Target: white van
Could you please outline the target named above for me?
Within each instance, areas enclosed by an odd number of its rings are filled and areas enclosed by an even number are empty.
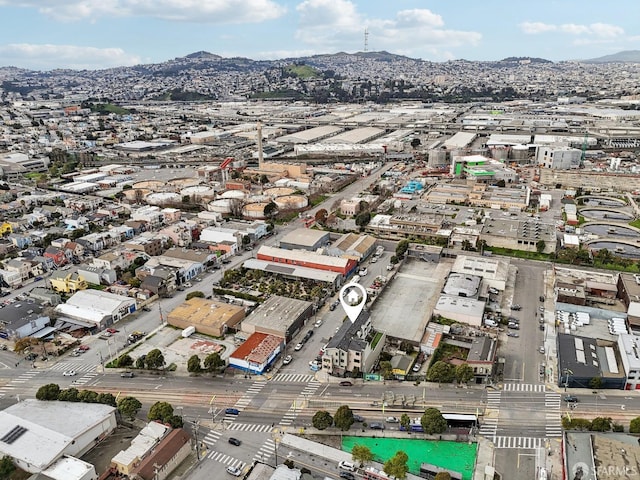
[[[354,275],[354,276],[351,281],[353,283],[357,283],[359,282],[361,278],[360,275]]]
[[[355,470],[355,466],[353,463],[346,461],[340,461],[339,466],[339,468],[347,471],[354,472]]]
[[[484,321],[484,325],[490,327],[497,327],[498,325],[499,324],[495,321],[491,319],[485,319]]]

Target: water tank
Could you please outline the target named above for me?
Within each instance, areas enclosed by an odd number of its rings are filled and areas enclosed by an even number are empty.
[[[428,165],[434,168],[439,166],[448,164],[447,157],[447,150],[443,149],[432,149],[434,150],[429,150],[428,155]]]
[[[523,162],[529,159],[529,150],[528,146],[524,145],[515,145],[511,150],[511,157],[514,161],[519,162]]]
[[[308,200],[306,196],[300,195],[289,195],[285,196],[280,196],[274,200],[275,204],[277,205],[279,210],[295,210],[304,208],[308,206]]]
[[[509,153],[509,147],[495,147],[490,149],[490,152],[493,159],[500,161],[505,161],[508,159]]]
[[[264,189],[264,194],[272,198],[276,198],[281,196],[285,196],[292,195],[296,190],[292,188],[288,187],[276,187],[272,188]]]
[[[260,202],[258,203],[252,203],[248,204],[243,207],[242,212],[243,216],[249,218],[265,218],[264,209],[270,203],[264,202]]]
[[[191,199],[193,199],[197,202],[201,201],[204,198],[213,198],[215,194],[214,190],[207,186],[203,185],[198,185],[194,186],[186,187],[179,192],[182,197],[187,196]]]
[[[239,190],[228,190],[220,194],[219,198],[230,199],[237,199],[244,200],[246,196],[246,195],[243,191]]]
[[[136,183],[132,185],[132,189],[144,189],[152,191],[157,191],[162,190],[165,186],[165,182],[156,180],[147,180],[141,181]]]
[[[231,211],[232,202],[235,201],[232,199],[218,199],[207,204],[207,210],[212,212],[216,212],[222,214],[229,214]]]
[[[145,198],[145,200],[148,204],[153,205],[159,206],[169,204],[173,204],[180,203],[182,198],[178,193],[168,192],[155,192],[157,193],[152,193]]]

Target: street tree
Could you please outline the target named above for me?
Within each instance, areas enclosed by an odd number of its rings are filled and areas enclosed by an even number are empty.
[[[405,413],[403,413],[400,418],[400,422],[399,420],[400,425],[405,431],[409,432],[410,428],[411,420],[409,415]]]
[[[130,396],[126,396],[118,400],[117,405],[118,410],[125,418],[133,420],[142,406],[141,402],[134,397]]]
[[[343,431],[347,431],[351,426],[354,422],[353,412],[348,405],[341,405],[337,410],[334,416],[334,425],[338,428]]]
[[[536,242],[536,251],[539,253],[543,253],[546,247],[546,242],[543,240],[541,239]]]
[[[333,424],[333,419],[328,411],[320,410],[315,413],[312,419],[312,423],[313,427],[319,430],[324,430],[329,427]]]
[[[61,391],[60,387],[56,384],[50,383],[52,384],[46,384],[40,387],[36,393],[36,399],[46,401],[57,400]]]
[[[353,461],[359,462],[360,469],[367,463],[373,461],[374,457],[373,452],[366,446],[357,444],[353,446],[351,453]]]
[[[192,355],[188,360],[187,365],[187,369],[189,373],[200,373],[202,370],[201,363],[200,359],[198,355]]]
[[[158,401],[152,405],[147,416],[150,421],[158,420],[164,423],[168,422],[174,414],[174,410],[171,404],[164,402]]]
[[[388,475],[394,477],[398,479],[405,479],[408,471],[408,457],[406,453],[402,451],[398,451],[395,455],[384,463],[383,471]]]
[[[146,354],[145,362],[147,366],[147,368],[152,369],[157,369],[163,367],[165,364],[165,360],[163,355],[159,349],[153,349]]]
[[[97,397],[97,403],[108,405],[114,407],[118,406],[117,405],[116,399],[114,395],[110,393],[99,393]]]
[[[225,365],[225,361],[221,358],[218,352],[213,352],[205,357],[204,364],[205,369],[209,372],[215,372],[219,371],[219,369]]]
[[[452,364],[442,361],[438,361],[429,368],[427,375],[427,380],[433,382],[443,383],[447,383],[452,382],[455,376],[455,370]]]
[[[326,209],[319,209],[316,213],[314,218],[315,218],[316,223],[318,223],[324,225],[327,219],[328,215],[328,213]]]
[[[430,434],[439,434],[444,432],[447,428],[447,423],[440,411],[436,408],[430,407],[432,408],[427,408],[421,418],[421,424],[423,429],[425,433]]]
[[[0,458],[0,478],[5,479],[13,478],[10,475],[17,469],[11,457],[7,455]]]
[[[592,389],[596,390],[601,389],[603,385],[603,381],[601,377],[593,377],[589,382],[589,387]]]
[[[592,420],[590,429],[591,431],[606,432],[612,430],[612,419],[609,417],[597,417]]]
[[[636,417],[630,421],[629,432],[629,433],[633,433],[635,434],[640,433],[640,417]]]
[[[61,390],[58,396],[58,400],[60,401],[75,402],[79,402],[80,400],[78,396],[79,392],[77,389],[72,387],[72,388]]]
[[[473,368],[467,363],[463,363],[455,367],[455,376],[456,380],[460,383],[468,383],[474,376]]]
[[[89,390],[81,390],[78,394],[78,399],[79,397],[80,402],[87,403],[97,403],[98,396],[97,392]]]
[[[407,251],[409,246],[409,240],[404,239],[406,240],[403,240],[399,241],[396,247],[395,253],[397,257],[402,258]]]
[[[451,476],[448,472],[444,471],[439,471],[434,478],[434,480],[451,480]]]
[[[134,362],[132,357],[128,354],[124,354],[119,357],[115,360],[116,365],[114,365],[118,368],[125,368],[133,365]]]

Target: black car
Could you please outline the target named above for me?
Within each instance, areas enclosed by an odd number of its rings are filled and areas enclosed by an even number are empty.
[[[539,301],[542,302],[546,301],[545,300],[545,296],[543,295],[542,295],[539,297]]]
[[[313,335],[313,330],[309,330],[305,335],[303,339],[303,342],[305,342],[309,340]]]
[[[224,259],[220,262],[223,264],[227,264],[231,263],[231,260],[227,259]]]
[[[340,473],[340,477],[347,480],[355,480],[355,475],[354,477],[353,473],[345,471],[341,471]]]
[[[231,445],[239,446],[241,445],[241,441],[239,439],[232,437],[231,436],[228,440],[228,443],[233,444]]]
[[[564,397],[564,401],[568,403],[576,403],[579,401],[578,398],[573,395],[567,395]]]
[[[338,384],[341,386],[353,386],[353,383],[351,381],[345,380],[346,381],[342,381]]]
[[[353,414],[354,423],[355,422],[361,423],[365,422],[365,418],[357,414]]]
[[[511,305],[511,309],[515,311],[518,311],[522,309],[521,305],[517,304],[513,304],[515,305]]]
[[[225,414],[230,415],[239,415],[239,410],[235,408],[226,408],[225,410]]]

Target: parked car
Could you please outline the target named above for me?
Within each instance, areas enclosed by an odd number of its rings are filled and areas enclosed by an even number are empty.
[[[362,276],[366,276],[368,273],[368,269],[366,268],[362,268],[364,269],[360,269],[359,274],[362,278]]]
[[[341,478],[347,480],[355,480],[356,477],[353,474],[353,473],[346,471],[341,471],[339,475],[340,477]]]
[[[413,372],[417,372],[421,369],[422,365],[421,363],[417,363],[413,366],[412,370]]]
[[[399,423],[399,419],[396,417],[390,416],[392,417],[386,417],[385,421],[388,423]]]
[[[226,408],[225,410],[225,414],[232,415],[239,415],[239,410],[235,408]]]
[[[238,467],[234,466],[228,466],[226,469],[227,473],[237,477],[241,476],[242,472]]]
[[[303,338],[303,342],[305,342],[309,340],[313,335],[314,334],[313,330],[309,330],[305,335]]]
[[[300,343],[296,344],[294,348],[295,351],[298,351],[302,349],[304,345],[301,341]]]
[[[545,300],[545,296],[543,295],[542,295],[539,297],[539,301],[542,302],[546,301]]]
[[[85,345],[80,345],[78,348],[79,351],[87,351],[91,348],[89,346]]]
[[[353,414],[354,423],[355,422],[363,423],[365,422],[365,418],[357,414]]]
[[[332,311],[335,310],[340,303],[339,300],[335,300],[330,306],[330,310]]]
[[[318,318],[314,324],[314,327],[318,328],[319,327],[323,324],[323,321],[320,317],[319,320]]]
[[[515,332],[509,332],[508,331],[507,336],[512,337],[518,338],[519,336],[519,334]]]
[[[338,384],[341,386],[353,386],[353,383],[351,381],[345,380],[346,381],[342,381]]]
[[[344,461],[344,460],[339,462],[338,466],[340,469],[345,470],[351,472],[355,471],[355,464],[351,463],[352,462]]]
[[[292,355],[287,355],[283,360],[283,365],[287,365],[290,364],[293,358]]]
[[[388,264],[386,268],[387,270],[388,271],[394,270],[393,269],[393,265],[389,264],[389,266]]]
[[[519,326],[517,323],[509,323],[507,326],[508,329],[517,330],[519,330],[520,327]]]
[[[520,311],[522,309],[521,305],[517,304],[513,304],[512,306],[511,304],[511,309],[516,311]]]
[[[235,446],[239,446],[241,445],[241,441],[238,439],[234,437],[230,437],[227,442]]]
[[[370,429],[377,430],[384,430],[384,424],[379,422],[373,422],[369,424]]]

